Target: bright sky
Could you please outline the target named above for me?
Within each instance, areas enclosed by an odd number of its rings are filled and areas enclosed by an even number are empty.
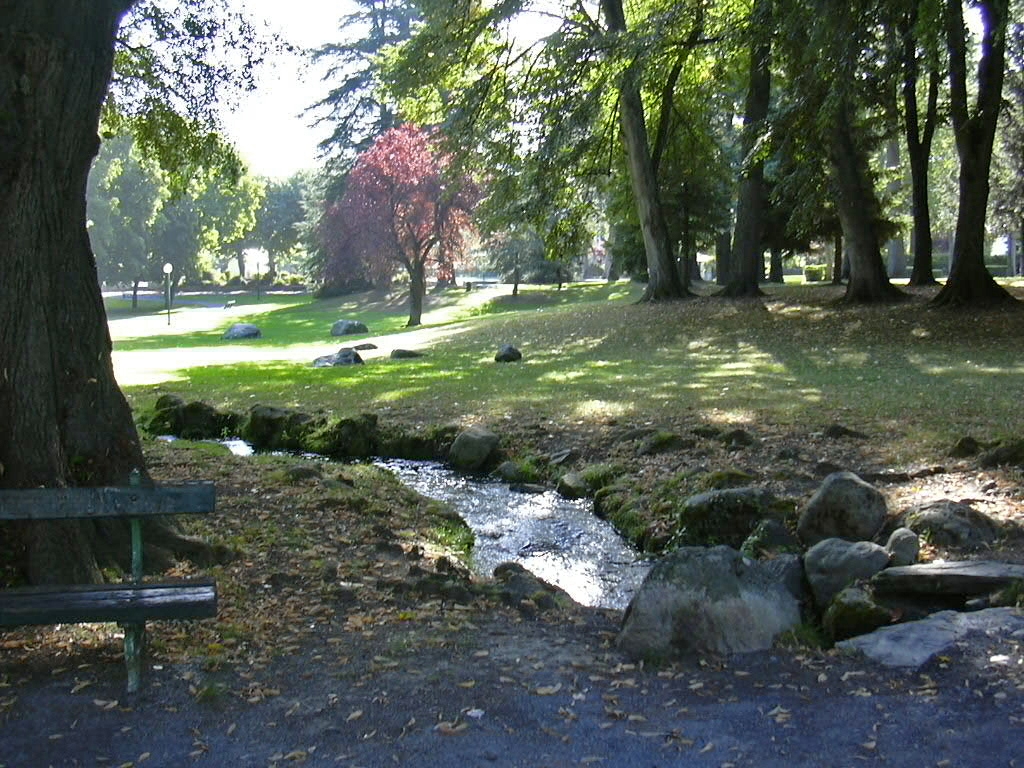
[[[317,144],[329,134],[326,127],[310,128],[311,117],[302,114],[306,108],[324,97],[328,86],[322,82],[320,73],[310,69],[303,57],[296,55],[277,60],[265,66],[261,72],[259,89],[245,98],[234,114],[224,115],[227,132],[255,174],[275,178],[285,178],[297,171],[316,167]],[[271,28],[289,42],[300,47],[315,48],[327,42],[337,42],[342,38],[338,30],[340,18],[353,10],[352,4],[344,0],[235,0],[255,21],[265,20]]]
[[[317,144],[329,134],[329,127],[310,128],[312,118],[303,114],[304,110],[327,95],[328,84],[321,82],[321,72],[312,69],[303,57],[296,55],[272,62],[260,72],[260,89],[244,98],[238,110],[224,118],[227,132],[254,174],[274,178],[285,178],[300,170],[317,167]],[[358,9],[350,0],[232,0],[257,22],[263,20],[287,41],[300,47],[315,48],[329,42],[340,42],[339,20]],[[517,25],[519,35],[527,39],[535,39],[552,31],[558,24],[542,14],[545,7],[556,11],[558,4],[555,0],[533,3],[542,10],[541,14],[527,14]]]

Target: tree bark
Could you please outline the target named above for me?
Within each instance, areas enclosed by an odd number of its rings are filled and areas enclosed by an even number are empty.
[[[1006,34],[1009,13],[1008,0],[981,0],[977,3],[984,27],[978,66],[976,106],[973,112],[968,106],[966,29],[960,0],[949,0],[946,9],[946,34],[950,57],[950,89],[951,115],[960,163],[959,184],[959,203],[951,271],[946,284],[933,300],[936,305],[985,306],[1014,300],[1012,296],[994,280],[984,264],[984,247],[986,212],[989,194],[989,178],[995,134],[1002,97]]]
[[[932,285],[938,282],[934,276],[933,251],[930,217],[928,164],[933,136],[937,123],[937,111],[939,84],[939,72],[933,68],[929,73],[927,102],[923,127],[920,122],[917,98],[919,63],[917,52],[917,42],[914,31],[917,20],[917,4],[912,4],[900,30],[903,37],[903,96],[905,119],[904,126],[908,157],[910,163],[913,228],[912,240],[913,262],[909,284],[916,286]]]
[[[829,150],[829,156],[836,194],[836,206],[849,259],[850,271],[845,300],[852,303],[868,303],[897,300],[904,295],[889,282],[880,249],[880,239],[877,225],[879,205],[867,171],[867,161],[853,134],[851,108],[847,103],[837,109]]]
[[[411,260],[407,265],[407,270],[410,280],[410,308],[409,317],[406,327],[415,327],[421,324],[424,301],[426,291],[425,258]]]
[[[639,65],[635,62],[627,68],[622,78],[619,103],[620,123],[632,188],[643,238],[648,269],[648,282],[641,301],[654,301],[683,298],[689,293],[685,272],[682,276],[670,248],[670,241],[661,206],[648,138],[639,82]],[[622,0],[601,0],[609,32],[616,34],[626,32],[626,26]]]
[[[769,110],[771,89],[770,70],[770,42],[763,40],[755,43],[751,48],[748,90],[746,98],[742,144],[744,169],[741,178],[729,283],[720,295],[732,297],[754,297],[763,295],[759,285],[764,273],[763,244],[765,210],[767,205],[767,196],[764,181],[764,158],[760,148],[764,135]],[[771,18],[771,0],[759,0],[753,14],[760,19]]]
[[[0,298],[0,487],[18,487],[123,484],[135,468],[146,474],[140,444],[129,408],[114,379],[109,333],[86,226],[86,179],[99,145],[97,133],[99,114],[111,74],[116,30],[130,0],[9,0],[0,7],[0,272],[3,276]],[[24,545],[28,561],[19,564],[34,583],[97,581],[102,539],[116,533],[88,523],[34,523],[12,532]]]

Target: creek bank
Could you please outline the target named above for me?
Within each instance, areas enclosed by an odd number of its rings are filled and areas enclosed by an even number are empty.
[[[828,644],[871,632],[889,623],[918,619],[948,608],[962,610],[1014,604],[1016,577],[1000,581],[997,594],[975,592],[936,596],[911,589],[894,596],[875,587],[875,577],[893,565],[913,567],[923,536],[940,539],[943,524],[950,526],[950,541],[990,541],[993,529],[1004,535],[994,520],[956,508],[953,515],[918,514],[919,510],[890,511],[885,495],[862,476],[846,471],[829,471],[808,501],[775,496],[744,471],[730,467],[718,471],[681,471],[652,486],[638,483],[627,463],[580,465],[571,449],[509,462],[497,437],[486,429],[450,425],[410,431],[382,426],[374,413],[341,419],[258,405],[244,419],[236,417],[240,433],[262,450],[304,450],[340,459],[386,456],[447,461],[481,472],[500,466],[504,479],[519,475],[522,490],[533,491],[559,479],[568,497],[593,496],[595,512],[647,553],[693,558],[707,557],[712,543],[732,550],[725,571],[738,577],[749,570],[747,563],[792,558],[802,575],[799,588],[778,591],[778,580],[755,574],[756,591],[741,581],[733,587],[717,586],[714,600],[698,583],[663,572],[692,573],[695,568],[659,562],[638,592],[662,590],[656,598],[632,599],[618,587],[622,602],[605,605],[629,605],[620,637],[671,637],[671,647],[626,643],[636,658],[660,658],[738,647],[728,638],[759,616],[758,648],[770,647],[783,633],[800,633],[802,624],[817,627]],[[721,442],[733,455],[757,443],[745,430],[694,432],[692,437],[642,430],[628,438],[639,443],[642,456],[689,450],[703,440]],[[535,571],[558,550],[542,537],[520,541],[514,551],[520,562]],[[180,415],[203,410],[177,399],[160,399],[150,424],[163,428]],[[696,643],[687,628],[712,625],[714,632]],[[488,527],[484,522],[484,536],[497,540],[508,537],[509,531]],[[655,586],[670,582],[692,596],[683,598]],[[231,418],[213,411],[212,424],[223,425]],[[646,626],[643,632],[631,632],[634,621]],[[770,594],[790,595],[779,603]],[[963,529],[978,526],[977,536]]]

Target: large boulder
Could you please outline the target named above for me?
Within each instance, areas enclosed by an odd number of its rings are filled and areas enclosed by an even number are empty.
[[[714,548],[684,547],[669,553],[655,565],[630,603],[617,639],[618,646],[632,657],[653,660],[707,653],[726,654],[768,649],[778,635],[796,626],[801,620],[799,597],[791,589],[800,582],[799,558],[785,555],[772,562],[757,562],[746,559],[731,547],[719,546]]]
[[[998,536],[1000,531],[997,523],[986,515],[976,510],[968,504],[948,499],[942,499],[917,506],[907,511],[903,517],[904,525],[919,535],[926,537],[930,544],[945,547],[975,548],[984,546],[993,542]]]
[[[873,539],[885,523],[888,512],[885,498],[882,493],[853,473],[843,471],[828,475],[800,515],[796,533],[806,546],[811,546],[827,538],[840,538],[852,541],[864,541]]]
[[[337,366],[360,365],[364,363],[363,359],[354,349],[347,347],[342,347],[339,351],[331,355],[322,356],[315,359],[312,364],[315,368],[333,367]]]
[[[861,635],[840,643],[836,646],[845,650],[859,651],[872,660],[890,667],[918,669],[937,656],[951,651],[968,637],[978,635],[987,639],[995,635],[1007,636],[1024,631],[1024,617],[1019,610],[1011,608],[992,608],[968,613],[945,611],[934,614],[925,619],[881,628],[867,635]]]
[[[343,418],[336,421],[320,424],[303,436],[303,449],[337,459],[368,458],[378,454],[380,441],[377,414],[368,413],[349,418]]]
[[[343,319],[337,321],[332,325],[331,332],[331,336],[338,336],[368,333],[368,328],[364,323],[353,320]]]
[[[158,398],[153,415],[146,425],[146,429],[152,434],[161,435],[172,435],[191,440],[218,439],[228,435],[237,435],[241,420],[238,415],[231,412],[220,411],[208,404],[200,401],[186,402],[176,395],[165,395]]]
[[[496,362],[519,362],[522,358],[522,354],[517,348],[509,344],[504,344],[499,349],[494,358]]]
[[[744,487],[708,491],[687,498],[680,508],[675,523],[674,543],[689,546],[703,546],[711,543],[724,544],[738,549],[762,519],[772,516],[772,508],[775,498],[767,489]]]
[[[474,425],[461,432],[455,439],[449,451],[448,461],[455,469],[463,471],[476,471],[484,469],[493,459],[496,455],[500,440],[496,434],[481,426]]]
[[[229,327],[222,337],[225,340],[235,340],[244,339],[261,338],[262,334],[260,329],[255,325],[247,323],[236,323]]]
[[[266,405],[255,405],[250,410],[248,418],[243,426],[241,436],[255,448],[259,450],[271,451],[276,450],[294,451],[304,449],[304,436],[323,421],[308,413]]]
[[[889,564],[889,554],[884,547],[867,541],[851,542],[836,537],[818,542],[804,554],[804,569],[817,605],[823,609],[829,605],[835,596],[846,587],[860,580],[869,579]]]

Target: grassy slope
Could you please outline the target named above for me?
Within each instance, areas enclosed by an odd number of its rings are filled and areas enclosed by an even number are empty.
[[[836,421],[853,428],[889,436],[886,460],[904,463],[929,457],[968,432],[982,438],[1018,436],[1024,429],[1024,363],[1016,353],[1024,333],[1024,312],[1004,311],[972,315],[927,309],[925,293],[895,307],[845,307],[836,304],[837,290],[829,287],[773,287],[766,302],[728,302],[712,299],[657,305],[636,305],[637,290],[623,283],[527,291],[518,298],[487,291],[451,291],[431,298],[423,329],[403,332],[405,306],[377,297],[317,302],[303,296],[219,309],[180,309],[168,329],[163,314],[112,321],[118,377],[135,406],[149,406],[157,392],[170,391],[239,411],[256,402],[326,410],[338,415],[373,410],[387,417],[422,423],[551,419],[566,425],[604,422],[670,424],[701,422],[727,426],[811,429]],[[313,369],[312,358],[366,339],[379,346],[359,368]],[[221,342],[220,335],[231,321],[256,322],[265,336],[254,342]],[[330,324],[343,316],[362,320],[372,329],[369,337],[330,338]],[[494,364],[492,355],[503,342],[521,348],[525,361],[512,365]],[[418,348],[428,355],[416,360],[389,360],[391,348]]]

